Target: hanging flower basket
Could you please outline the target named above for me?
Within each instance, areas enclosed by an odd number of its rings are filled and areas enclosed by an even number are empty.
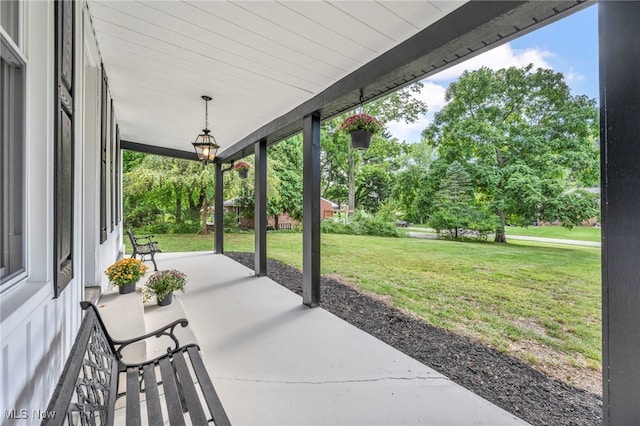
[[[381,132],[384,128],[381,122],[375,117],[371,115],[362,113],[351,116],[345,119],[341,125],[340,130],[350,134],[352,146],[355,149],[366,149],[370,146],[371,138],[374,134]]]
[[[234,166],[234,169],[238,171],[238,174],[241,179],[244,179],[248,177],[248,172],[251,166],[248,163],[241,161]]]
[[[365,130],[356,130],[351,133],[351,142],[352,148],[357,149],[365,149],[369,148],[373,134],[369,131]]]

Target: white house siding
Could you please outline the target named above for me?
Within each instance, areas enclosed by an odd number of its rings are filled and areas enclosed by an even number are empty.
[[[0,286],[0,423],[10,425],[40,424],[37,411],[46,409],[74,341],[81,319],[79,303],[83,298],[85,284],[106,287],[108,283],[102,271],[122,254],[121,223],[116,225],[103,244],[99,244],[99,198],[100,184],[99,163],[100,159],[99,118],[99,108],[87,106],[87,102],[99,106],[99,90],[86,74],[99,73],[99,51],[93,38],[90,20],[85,18],[86,3],[76,2],[75,86],[74,219],[74,277],[58,298],[54,299],[53,285],[54,205],[53,193],[54,131],[54,2],[25,2],[21,3],[21,50],[26,59],[27,92],[26,99],[26,148],[27,156],[26,179],[27,206],[26,211],[27,277],[18,282]],[[8,419],[11,410],[16,410],[19,420]],[[93,128],[86,128],[85,123],[92,123]]]

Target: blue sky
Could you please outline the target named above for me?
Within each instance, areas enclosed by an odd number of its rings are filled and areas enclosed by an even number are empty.
[[[390,133],[399,139],[409,142],[419,142],[421,132],[431,121],[434,113],[444,105],[444,94],[450,82],[458,78],[463,71],[477,69],[482,66],[497,69],[513,66],[524,66],[532,62],[535,67],[550,68],[563,74],[574,95],[586,95],[591,98],[598,99],[598,44],[597,21],[597,4],[583,10],[501,46],[444,71],[423,81],[425,87],[418,97],[427,103],[430,112],[415,123],[389,123],[387,127]]]

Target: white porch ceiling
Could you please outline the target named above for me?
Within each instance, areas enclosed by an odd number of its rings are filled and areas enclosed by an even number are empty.
[[[191,152],[191,143],[204,125],[204,102],[200,95],[213,96],[209,105],[209,125],[222,151],[273,120],[312,98],[331,85],[463,5],[465,1],[133,1],[90,0],[89,5],[102,58],[108,77],[122,139],[139,143]]]

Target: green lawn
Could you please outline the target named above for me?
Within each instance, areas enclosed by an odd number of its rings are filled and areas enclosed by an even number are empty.
[[[588,247],[548,245],[512,239],[509,244],[459,242],[405,238],[391,238],[322,234],[322,274],[337,274],[369,291],[391,296],[395,305],[416,315],[437,326],[476,338],[503,351],[507,351],[533,364],[550,364],[599,369],[601,361],[601,328],[600,249]],[[268,256],[300,268],[302,261],[302,235],[298,233],[268,233]],[[213,236],[184,235],[156,235],[163,251],[213,250]],[[253,251],[254,234],[225,234],[225,251]]]
[[[601,229],[594,227],[574,227],[570,229],[560,226],[555,225],[553,226],[534,226],[523,228],[525,227],[507,227],[506,231],[507,239],[509,235],[528,236],[574,240],[597,242],[601,242]]]
[[[601,229],[594,227],[573,227],[571,229],[556,225],[549,226],[538,226],[522,227],[510,226],[506,228],[507,241],[510,235],[540,237],[596,242],[601,242]],[[409,230],[413,232],[422,232],[433,231],[426,225],[414,224]]]

